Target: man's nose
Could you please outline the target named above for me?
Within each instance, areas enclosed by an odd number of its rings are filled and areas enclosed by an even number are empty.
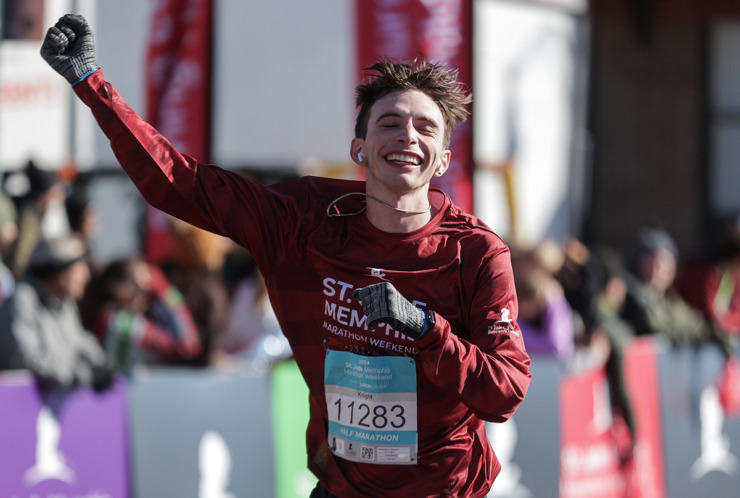
[[[397,138],[398,141],[405,144],[413,144],[418,142],[418,133],[414,126],[412,122],[409,122],[404,125],[399,127],[399,130]]]

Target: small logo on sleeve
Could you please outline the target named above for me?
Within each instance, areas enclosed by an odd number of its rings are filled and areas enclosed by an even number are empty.
[[[511,312],[507,308],[503,308],[501,312],[501,317],[488,327],[488,334],[510,333],[518,337],[521,335],[515,330],[513,325],[513,321],[511,317]]]

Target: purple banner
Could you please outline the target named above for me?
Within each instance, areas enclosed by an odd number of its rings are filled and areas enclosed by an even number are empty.
[[[0,496],[15,498],[127,498],[129,493],[127,457],[128,453],[127,416],[125,383],[120,379],[113,388],[101,394],[82,388],[67,392],[40,392],[30,375],[12,373],[0,375]]]

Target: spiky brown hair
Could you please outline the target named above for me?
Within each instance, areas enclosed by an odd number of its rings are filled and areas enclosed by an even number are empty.
[[[359,110],[355,125],[355,138],[365,138],[370,113],[373,106],[379,99],[395,91],[416,90],[423,92],[437,104],[441,111],[445,121],[444,140],[444,147],[449,148],[451,135],[456,125],[466,119],[469,113],[466,107],[472,100],[472,96],[458,80],[458,71],[424,60],[415,59],[409,62],[402,62],[383,59],[364,69],[371,73],[365,81],[357,86],[355,93],[355,104]]]

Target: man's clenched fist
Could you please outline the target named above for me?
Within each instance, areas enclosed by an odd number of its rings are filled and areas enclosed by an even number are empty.
[[[64,77],[70,84],[74,84],[84,77],[98,69],[95,59],[93,34],[85,18],[80,15],[66,14],[53,26],[48,30],[41,48],[41,56],[52,68]]]
[[[421,338],[434,324],[434,314],[430,311],[426,313],[414,306],[388,282],[383,282],[354,290],[353,296],[361,302],[365,314],[367,318],[368,328],[375,329],[379,323],[386,323],[398,331],[414,339]]]

